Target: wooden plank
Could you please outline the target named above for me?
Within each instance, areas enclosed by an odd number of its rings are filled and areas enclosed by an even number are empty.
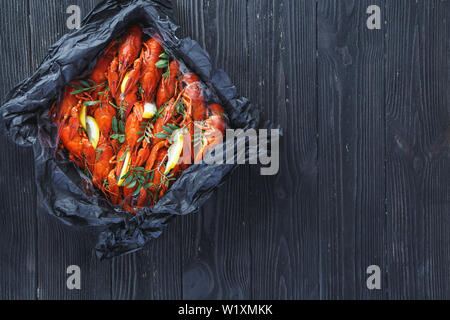
[[[4,151],[0,156],[0,177],[5,187],[0,194],[0,243],[0,299],[178,299],[216,299],[391,298],[449,298],[449,220],[447,216],[450,207],[449,128],[449,3],[437,0],[411,1],[248,0],[244,1],[177,0],[181,34],[191,36],[209,51],[216,66],[226,70],[243,95],[248,96],[265,111],[266,117],[280,123],[284,130],[281,153],[281,173],[275,177],[260,177],[257,168],[244,167],[206,204],[199,215],[180,218],[172,223],[161,238],[152,242],[144,251],[109,262],[99,262],[92,253],[98,233],[65,226],[40,208],[37,215],[32,152],[15,146],[2,135],[0,141]],[[50,45],[66,32],[66,7],[72,4],[81,5],[83,16],[97,2],[93,0],[19,0],[4,4],[0,24],[5,36],[0,39],[7,63],[1,64],[0,88],[2,95],[37,68]],[[369,31],[365,26],[367,5],[378,4],[387,23],[381,31]],[[367,291],[365,282],[367,265],[380,265],[383,275],[382,291]],[[82,268],[82,291],[68,291],[66,287],[66,267],[74,263]]]
[[[450,242],[448,213],[450,208],[450,175],[449,148],[450,130],[449,121],[450,50],[449,46],[450,26],[448,19],[450,15],[450,2],[431,1],[387,1],[387,18],[389,22],[387,37],[387,205],[389,220],[389,234],[390,244],[388,248],[389,266],[389,298],[400,299],[423,299],[427,298],[446,299],[450,298],[450,272],[448,268],[450,261],[449,246]]]
[[[317,204],[317,103],[315,94],[316,66],[315,52],[316,48],[316,5],[314,1],[287,0],[283,1],[267,0],[250,0],[248,4],[250,73],[246,81],[251,83],[250,97],[252,102],[261,107],[265,114],[265,118],[281,125],[285,135],[281,138],[280,161],[280,173],[276,176],[260,176],[259,170],[252,170],[249,206],[252,260],[251,265],[252,299],[319,299],[319,262]]]
[[[34,182],[33,161],[32,150],[28,148],[21,148],[13,144],[3,133],[0,137],[0,144],[2,148],[0,155],[0,178],[1,182],[0,203],[2,203],[0,210],[0,241],[1,245],[0,254],[0,300],[7,299],[35,299],[36,270],[35,266],[36,252],[35,244],[36,238],[36,190]],[[29,45],[30,41],[27,0],[2,2],[2,13],[0,17],[0,28],[3,34],[0,40],[3,61],[0,65],[0,96],[4,97],[16,84],[31,74]]]
[[[67,226],[53,217],[49,216],[45,210],[41,208],[38,215],[38,298],[43,299],[107,299],[111,297],[110,275],[111,263],[107,261],[99,262],[92,251],[97,239],[97,233],[83,229],[79,229]],[[79,5],[84,17],[97,2],[93,0],[62,0],[43,1],[37,0],[30,0],[30,8],[32,59],[33,68],[37,68],[47,53],[48,47],[63,35],[69,31],[66,26],[67,15],[66,10],[69,5]],[[66,274],[67,266],[77,265],[81,268],[82,278],[82,287],[80,291],[76,290],[71,291],[67,289],[66,282],[68,275]]]
[[[112,264],[111,285],[112,283],[112,299],[119,300],[141,299],[152,300],[158,300],[181,299],[182,295],[181,273],[181,229],[178,221],[173,221],[166,229],[163,235],[158,239],[152,240],[142,251],[129,255],[113,259]]]
[[[152,241],[140,252],[114,259],[112,265],[112,299],[119,300],[141,299],[150,300],[176,300],[181,299],[181,255],[180,228],[178,223],[172,223],[166,229],[163,235],[158,239]]]
[[[250,287],[250,256],[248,203],[249,183],[249,168],[241,167],[230,179],[207,203],[196,216],[183,217],[181,223],[182,227],[183,261],[183,299],[247,299],[251,296]],[[195,1],[177,0],[178,23],[182,26],[181,35],[193,37],[209,53],[215,67],[225,70],[242,95],[247,95],[250,89],[247,40],[246,3],[238,0],[228,1]]]
[[[321,299],[365,299],[384,298],[386,289],[369,291],[366,285],[367,268],[375,264],[385,271],[385,219],[384,136],[385,132],[384,117],[384,30],[369,30],[366,23],[368,18],[366,11],[371,4],[384,8],[384,1],[334,1],[324,0],[318,2],[318,72],[319,176],[319,200],[321,275]]]

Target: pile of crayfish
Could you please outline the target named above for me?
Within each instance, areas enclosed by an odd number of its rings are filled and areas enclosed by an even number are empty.
[[[92,181],[93,185],[101,191],[112,205],[120,207],[131,213],[136,213],[141,208],[154,206],[164,195],[170,187],[190,165],[201,161],[206,153],[220,143],[226,127],[225,115],[222,107],[217,104],[207,104],[203,85],[195,74],[181,71],[180,63],[168,54],[160,43],[154,37],[147,40],[141,29],[133,25],[118,39],[112,42],[98,59],[92,72],[87,79],[71,81],[67,86],[60,103],[52,108],[50,115],[58,127],[58,148],[68,154],[70,160],[76,163]],[[194,129],[200,131],[201,135],[194,136]]]

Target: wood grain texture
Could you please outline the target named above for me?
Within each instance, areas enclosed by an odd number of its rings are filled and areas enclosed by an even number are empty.
[[[35,266],[36,252],[35,238],[36,218],[36,189],[34,185],[33,158],[31,149],[20,148],[12,143],[5,135],[1,134],[0,143],[2,150],[0,154],[0,212],[0,299],[35,299],[35,292],[36,270]],[[28,9],[26,1],[10,1],[2,3],[2,13],[0,17],[0,28],[3,34],[0,41],[2,62],[0,66],[0,95],[3,103],[5,96],[17,83],[31,74],[29,51],[25,48],[29,47],[29,24],[27,14]]]
[[[264,118],[280,124],[284,131],[280,153],[280,173],[273,177],[262,177],[257,167],[243,165],[197,214],[175,219],[160,238],[152,242],[141,252],[104,262],[99,262],[92,252],[98,236],[96,231],[65,226],[42,209],[35,191],[32,150],[16,147],[2,134],[0,138],[0,203],[0,299],[358,299],[450,299],[450,218],[450,41],[450,1],[430,0],[316,0],[174,0],[182,36],[190,36],[210,53],[214,66],[225,70],[241,92],[264,111]],[[2,3],[0,48],[2,55],[0,89],[2,96],[39,66],[50,45],[66,33],[67,6],[74,4],[81,7],[84,17],[98,0],[15,0]],[[380,265],[383,276],[382,291],[366,289],[367,266]],[[69,291],[66,287],[68,265],[79,265],[82,271],[82,291]],[[382,9],[383,30],[368,30],[366,8],[375,3]]]
[[[182,258],[181,228],[176,219],[169,224],[160,238],[152,240],[143,250],[126,256],[114,258],[111,263],[111,295],[113,300],[175,300],[182,299],[182,279],[181,262]]]
[[[112,259],[111,290],[112,299],[117,300],[133,300],[137,299],[156,300],[182,299],[182,277],[181,264],[182,258],[181,228],[180,223],[174,220],[166,229],[160,238],[152,240],[143,250],[133,254]]]
[[[377,265],[385,271],[385,229],[384,132],[384,30],[369,30],[366,25],[367,17],[366,10],[371,5],[385,6],[383,1],[334,1],[324,0],[318,2],[318,62],[319,186],[318,192],[319,197],[321,275],[321,299],[343,299],[384,298],[384,291],[368,291],[366,284],[368,266]]]
[[[142,251],[126,256],[113,259],[112,264],[112,299],[117,300],[177,300],[182,298],[181,283],[181,257],[180,226],[174,220],[166,229],[161,237],[150,242]]]
[[[386,6],[388,23],[387,44],[387,178],[387,204],[389,220],[389,298],[402,299],[416,299],[431,298],[448,299],[450,295],[449,247],[450,239],[449,231],[450,221],[448,217],[450,205],[450,102],[449,97],[450,77],[450,24],[448,20],[450,13],[450,3],[446,1],[436,1],[388,1]]]
[[[110,273],[111,263],[107,261],[99,262],[93,252],[97,237],[97,233],[84,229],[69,227],[56,219],[48,215],[45,209],[40,208],[38,212],[38,299],[107,299],[111,298]],[[66,26],[66,19],[70,16],[65,12],[69,5],[80,5],[82,17],[86,15],[93,8],[97,1],[91,0],[76,1],[70,0],[56,0],[52,1],[30,0],[31,39],[32,61],[33,69],[37,68],[46,55],[48,47],[69,31]],[[82,276],[82,290],[68,290],[66,284],[67,277],[66,270],[69,265],[77,265],[81,268]]]
[[[242,166],[231,178],[207,203],[197,215],[180,218],[182,227],[183,299],[247,299],[251,296],[250,287],[250,241],[248,208],[249,204],[248,196],[249,190],[249,167]],[[228,1],[197,1],[177,0],[177,14],[178,22],[182,27],[181,36],[189,36],[195,40],[210,54],[214,67],[223,69],[228,73],[242,95],[248,95],[250,86],[248,79],[249,69],[247,40],[246,5],[245,1],[236,0]]]
[[[251,273],[252,289],[251,299],[319,299],[319,262],[317,204],[317,103],[315,94],[316,60],[315,56],[316,40],[316,4],[312,1],[291,1],[249,0],[248,6],[250,73],[247,81],[251,82],[250,99],[264,111],[265,117],[283,128],[284,134],[281,140],[280,161],[280,171],[277,176],[263,177],[256,168],[252,168],[250,201],[249,205],[251,237],[252,265]]]

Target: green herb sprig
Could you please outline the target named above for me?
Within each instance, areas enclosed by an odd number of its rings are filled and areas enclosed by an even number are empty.
[[[123,120],[125,119],[125,115],[126,109],[127,104],[124,103],[119,106],[110,101],[109,100],[109,104],[115,108],[118,111],[120,119]]]
[[[194,149],[195,148],[202,147],[203,145],[204,136],[204,132],[202,131],[194,135],[193,140]]]
[[[158,68],[163,69],[168,67],[170,62],[170,58],[168,54],[167,53],[163,53],[159,56],[160,60],[154,65]]]
[[[169,66],[170,62],[170,57],[167,53],[163,53],[159,56],[160,60],[154,65],[158,68],[163,69],[167,69],[165,73],[161,76],[163,77],[167,80],[170,76],[170,70]]]
[[[138,135],[143,135],[136,141],[139,143],[143,141],[145,139],[148,144],[151,144],[151,139],[153,139],[153,134],[152,134],[154,127],[154,126],[151,120],[145,124],[140,126],[141,129],[143,129],[143,131],[138,132]]]
[[[80,94],[81,93],[94,90],[105,85],[105,83],[102,83],[98,85],[93,81],[90,79],[86,80],[83,80],[79,81],[82,86],[77,85],[73,84],[72,87],[76,89],[78,89],[77,90],[70,93],[72,95]]]
[[[164,132],[159,133],[155,134],[155,137],[162,139],[171,138],[173,134],[174,131],[180,129],[178,126],[172,124],[168,124],[164,126],[163,127]]]
[[[153,183],[148,181],[153,181],[154,175],[154,170],[146,170],[142,167],[137,167],[133,168],[124,176],[125,180],[123,185],[128,189],[132,189],[137,186],[136,190],[132,195],[133,197],[139,195],[142,189],[147,190],[153,186]]]
[[[161,181],[159,185],[159,187],[164,186],[168,189],[170,185],[170,183],[176,180],[173,173],[171,173],[167,175],[163,174],[161,177]]]
[[[98,104],[102,101],[100,100],[96,100],[98,101],[87,101],[82,104],[85,106],[93,106]]]
[[[119,120],[115,117],[113,117],[112,122],[112,129],[114,133],[115,134],[111,135],[111,139],[114,139],[119,141],[119,143],[123,144],[125,141],[125,124],[123,120],[121,119]]]
[[[185,116],[186,108],[186,107],[183,102],[180,101],[176,104],[175,109],[176,113],[177,113],[183,116],[183,117]]]
[[[159,110],[158,109],[154,117],[153,118],[153,123],[156,123],[157,120],[163,117],[164,117],[163,113],[168,104],[169,103],[166,103],[162,105]]]

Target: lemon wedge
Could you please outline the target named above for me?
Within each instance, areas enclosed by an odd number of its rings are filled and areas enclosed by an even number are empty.
[[[121,171],[118,183],[117,183],[120,188],[124,183],[126,179],[125,178],[126,175],[130,169],[131,155],[130,151],[127,151],[125,157],[124,163]]]
[[[85,130],[86,130],[86,114],[87,108],[84,104],[79,112],[79,117],[80,123]]]
[[[156,105],[153,103],[147,103],[149,102],[145,103],[144,108],[143,118],[146,119],[151,119],[156,115],[157,109]]]
[[[126,86],[129,79],[129,76],[131,71],[127,73],[126,74],[122,83],[121,88],[121,93],[125,93]]]
[[[171,137],[171,141],[173,141],[173,143],[168,150],[168,160],[165,172],[165,176],[166,175],[177,165],[181,155],[183,148],[184,137],[182,128],[178,130],[174,131]]]
[[[94,148],[95,149],[97,148],[100,136],[100,131],[98,125],[96,121],[93,117],[89,116],[87,117],[86,118],[86,131],[90,141]]]

